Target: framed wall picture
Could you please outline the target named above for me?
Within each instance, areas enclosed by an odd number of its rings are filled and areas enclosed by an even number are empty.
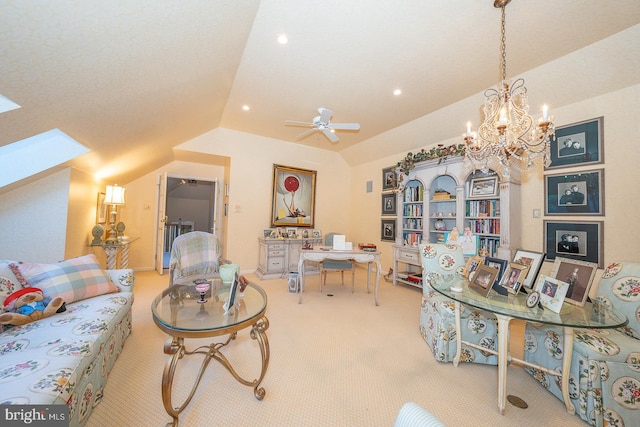
[[[603,233],[604,221],[585,222],[571,221],[554,221],[544,220],[545,240],[545,252],[547,260],[553,260],[558,256],[588,262],[596,263],[600,268],[604,268],[603,261]]]
[[[316,171],[302,169],[274,164],[273,169],[272,204],[271,227],[287,226],[306,227],[313,228],[314,223],[315,201]]]
[[[595,276],[598,265],[595,263],[586,262],[564,258],[556,257],[551,275],[555,278],[563,281],[568,284],[565,300],[567,303],[579,306],[583,306],[588,297],[589,291]]]
[[[396,220],[387,220],[383,219],[381,222],[381,241],[395,241],[396,235]]]
[[[603,143],[603,117],[597,118],[556,128],[555,134],[550,141],[550,155],[551,165],[544,170],[566,167],[587,165],[603,163],[604,158]]]
[[[487,296],[491,289],[498,273],[497,269],[491,267],[483,264],[479,264],[472,279],[469,283],[469,287],[473,290],[479,293],[484,296]]]
[[[546,308],[556,313],[559,313],[562,307],[565,297],[566,292],[568,287],[567,283],[560,280],[543,275],[540,275],[536,283],[535,289],[540,295],[540,303]]]
[[[499,184],[498,180],[498,176],[492,176],[488,177],[476,178],[471,179],[470,183],[469,192],[469,198],[483,198],[494,197],[498,195]]]
[[[523,285],[527,288],[531,288],[535,285],[535,281],[544,260],[545,254],[538,252],[530,251],[521,249],[517,249],[513,258],[513,262],[516,263],[528,266],[529,268],[526,278],[524,280]]]
[[[604,214],[604,169],[599,169],[590,171],[583,171],[579,173],[569,174],[553,174],[545,175],[545,215],[588,215],[595,216]]]
[[[508,266],[505,271],[500,282],[500,286],[506,289],[509,293],[516,294],[518,293],[528,272],[529,268],[528,266],[511,262]]]
[[[101,224],[105,224],[107,220],[107,206],[104,202],[106,197],[105,193],[99,192],[97,198],[96,223]]]
[[[382,171],[382,191],[394,190],[397,186],[397,180],[396,165],[391,167],[385,168]]]
[[[396,216],[396,204],[397,198],[395,193],[390,193],[384,194],[383,192],[382,197],[382,215],[385,216],[392,215]]]

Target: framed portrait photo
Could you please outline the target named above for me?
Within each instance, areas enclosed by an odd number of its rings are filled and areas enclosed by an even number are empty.
[[[517,249],[513,258],[513,262],[519,264],[528,266],[529,268],[527,275],[524,280],[523,286],[527,288],[532,288],[535,283],[536,278],[539,272],[545,257],[544,253],[537,252],[520,249]]]
[[[535,289],[540,295],[540,303],[546,308],[556,313],[559,313],[563,304],[568,286],[568,284],[560,280],[543,275],[540,275],[536,283]]]
[[[397,180],[396,165],[391,167],[385,168],[382,171],[382,191],[394,190],[397,186]]]
[[[271,227],[290,226],[313,228],[314,223],[315,201],[316,171],[302,169],[274,164],[273,169],[272,208]]]
[[[571,174],[553,174],[545,175],[545,215],[586,215],[595,216],[604,214],[604,169],[599,169],[590,171],[583,171],[579,173]]]
[[[523,284],[525,278],[528,272],[529,268],[528,266],[516,263],[510,262],[504,273],[500,282],[500,285],[508,291],[508,293],[517,294]]]
[[[462,274],[463,276],[468,278],[471,280],[474,272],[475,272],[479,265],[484,264],[484,259],[480,256],[472,256],[468,258]]]
[[[381,241],[395,241],[396,235],[396,220],[386,220],[382,219],[381,222]]]
[[[555,128],[555,134],[550,141],[550,155],[551,165],[544,170],[566,167],[587,165],[603,163],[604,159],[603,142],[603,116],[593,119]]]
[[[383,216],[396,215],[396,207],[397,197],[395,193],[391,193],[385,194],[383,192],[382,196],[382,204],[381,213]]]
[[[473,275],[473,279],[469,281],[469,288],[479,293],[486,297],[492,288],[493,284],[498,273],[497,269],[491,267],[483,264],[480,264]]]
[[[494,197],[498,195],[499,185],[498,178],[497,174],[493,176],[485,177],[472,178],[470,182],[469,193],[469,198],[473,199]]]
[[[556,256],[582,261],[596,263],[600,268],[604,268],[603,259],[603,233],[604,221],[598,221],[591,222],[583,221],[554,221],[544,220],[545,239],[545,252],[547,260],[555,260]]]
[[[588,297],[589,291],[595,276],[598,265],[595,263],[586,262],[559,257],[556,257],[551,275],[555,278],[566,282],[568,286],[564,302],[583,307]]]

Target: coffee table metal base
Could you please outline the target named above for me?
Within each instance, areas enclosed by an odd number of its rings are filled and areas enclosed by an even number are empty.
[[[162,387],[162,396],[164,408],[173,420],[166,426],[177,426],[179,414],[187,407],[194,395],[204,373],[209,363],[212,359],[216,360],[224,366],[238,382],[244,385],[253,387],[255,396],[258,400],[262,400],[266,393],[264,388],[260,386],[268,367],[270,355],[269,344],[266,332],[270,324],[266,317],[261,317],[251,328],[250,337],[257,341],[260,348],[261,358],[261,369],[259,377],[251,381],[245,379],[238,374],[229,361],[220,350],[236,338],[237,332],[231,333],[225,342],[213,343],[208,346],[201,346],[192,351],[188,351],[185,346],[183,337],[169,337],[164,346],[164,353],[169,355],[163,372]],[[182,404],[176,408],[172,403],[172,390],[173,380],[178,361],[187,355],[204,353],[205,357],[190,393]]]

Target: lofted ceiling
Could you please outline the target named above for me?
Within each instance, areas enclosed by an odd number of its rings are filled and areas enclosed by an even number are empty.
[[[23,107],[0,115],[0,146],[56,127],[92,150],[73,163],[79,169],[108,176],[132,176],[132,171],[116,169],[124,164],[142,174],[175,159],[172,148],[217,127],[221,127],[340,152],[496,85],[499,75],[500,12],[490,0],[424,1],[360,0],[181,0],[7,0],[0,2],[0,93]],[[513,0],[507,7],[507,30],[508,76],[519,75],[640,23],[640,2],[633,0],[606,2],[599,0]],[[299,141],[295,137],[305,129],[283,125],[285,120],[311,121],[320,106],[335,111],[333,122],[360,122],[360,132],[339,132],[340,142],[332,144],[318,133]],[[285,45],[277,43],[277,37],[286,32],[289,42]],[[398,88],[403,92],[399,97],[391,93]]]

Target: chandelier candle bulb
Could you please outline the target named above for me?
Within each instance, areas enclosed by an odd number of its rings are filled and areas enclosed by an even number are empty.
[[[466,127],[466,135],[467,137],[471,135],[471,123],[472,122],[468,121]]]
[[[543,115],[542,117],[543,121],[548,121],[548,107],[545,103],[543,106]]]

